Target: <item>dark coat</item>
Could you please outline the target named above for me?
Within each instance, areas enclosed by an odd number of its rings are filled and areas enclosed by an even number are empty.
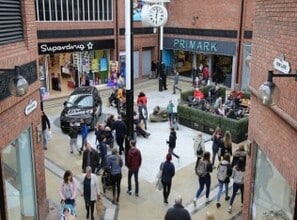
[[[140,150],[135,147],[131,148],[128,152],[127,161],[127,166],[129,169],[129,170],[133,171],[137,171],[141,165],[142,159]]]
[[[160,166],[160,170],[162,170],[164,170],[162,172],[162,176],[161,178],[162,182],[167,183],[171,183],[172,179],[175,174],[175,169],[174,164],[169,161],[165,161],[167,162],[162,163]],[[162,168],[162,164],[163,164],[163,169]]]
[[[169,137],[169,141],[168,145],[169,143],[169,148],[174,149],[176,146],[176,142],[177,138],[176,133],[175,131],[171,131]]]
[[[191,220],[190,214],[189,213],[183,206],[179,204],[175,204],[173,207],[169,208],[165,216],[165,220]]]
[[[85,169],[87,166],[91,166],[92,170],[93,174],[94,173],[97,166],[98,166],[99,160],[99,155],[97,151],[93,149],[92,150],[91,152],[88,150],[84,150],[82,160],[82,168],[85,173]],[[90,152],[90,164],[87,164],[88,160],[88,153]]]

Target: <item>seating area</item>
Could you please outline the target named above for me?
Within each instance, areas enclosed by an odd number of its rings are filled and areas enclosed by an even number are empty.
[[[199,93],[193,89],[181,93],[181,101],[178,106],[177,110],[179,118],[179,123],[197,130],[211,134],[217,126],[221,127],[223,131],[229,130],[235,143],[239,143],[247,138],[248,127],[249,99],[249,94],[238,91],[232,91],[228,96],[225,87],[213,86],[200,87],[199,91],[203,94],[203,98],[195,98],[194,92]]]

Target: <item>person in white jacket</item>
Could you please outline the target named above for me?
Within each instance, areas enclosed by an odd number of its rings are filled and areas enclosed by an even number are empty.
[[[84,198],[85,202],[85,206],[87,211],[86,218],[88,219],[91,214],[91,220],[94,220],[94,209],[97,198],[99,199],[101,198],[100,194],[99,183],[96,175],[92,173],[92,168],[89,166],[87,166],[86,169],[86,174],[83,175],[81,182],[81,193]]]

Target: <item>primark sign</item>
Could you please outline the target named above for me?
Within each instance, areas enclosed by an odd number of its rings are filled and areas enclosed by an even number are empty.
[[[234,56],[236,53],[236,44],[235,42],[213,41],[209,41],[192,39],[174,38],[170,38],[166,37],[163,39],[164,49],[170,49],[188,51],[205,53],[214,54],[218,54]]]
[[[64,53],[71,52],[79,52],[95,50],[106,49],[114,49],[115,44],[113,39],[108,40],[82,41],[61,42],[41,43],[38,44],[38,53],[41,54]]]

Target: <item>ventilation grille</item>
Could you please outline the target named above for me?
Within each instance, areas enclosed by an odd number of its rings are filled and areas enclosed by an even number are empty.
[[[21,5],[20,0],[1,0],[0,3],[0,45],[6,44],[23,40],[23,29],[22,22],[21,9]]]

